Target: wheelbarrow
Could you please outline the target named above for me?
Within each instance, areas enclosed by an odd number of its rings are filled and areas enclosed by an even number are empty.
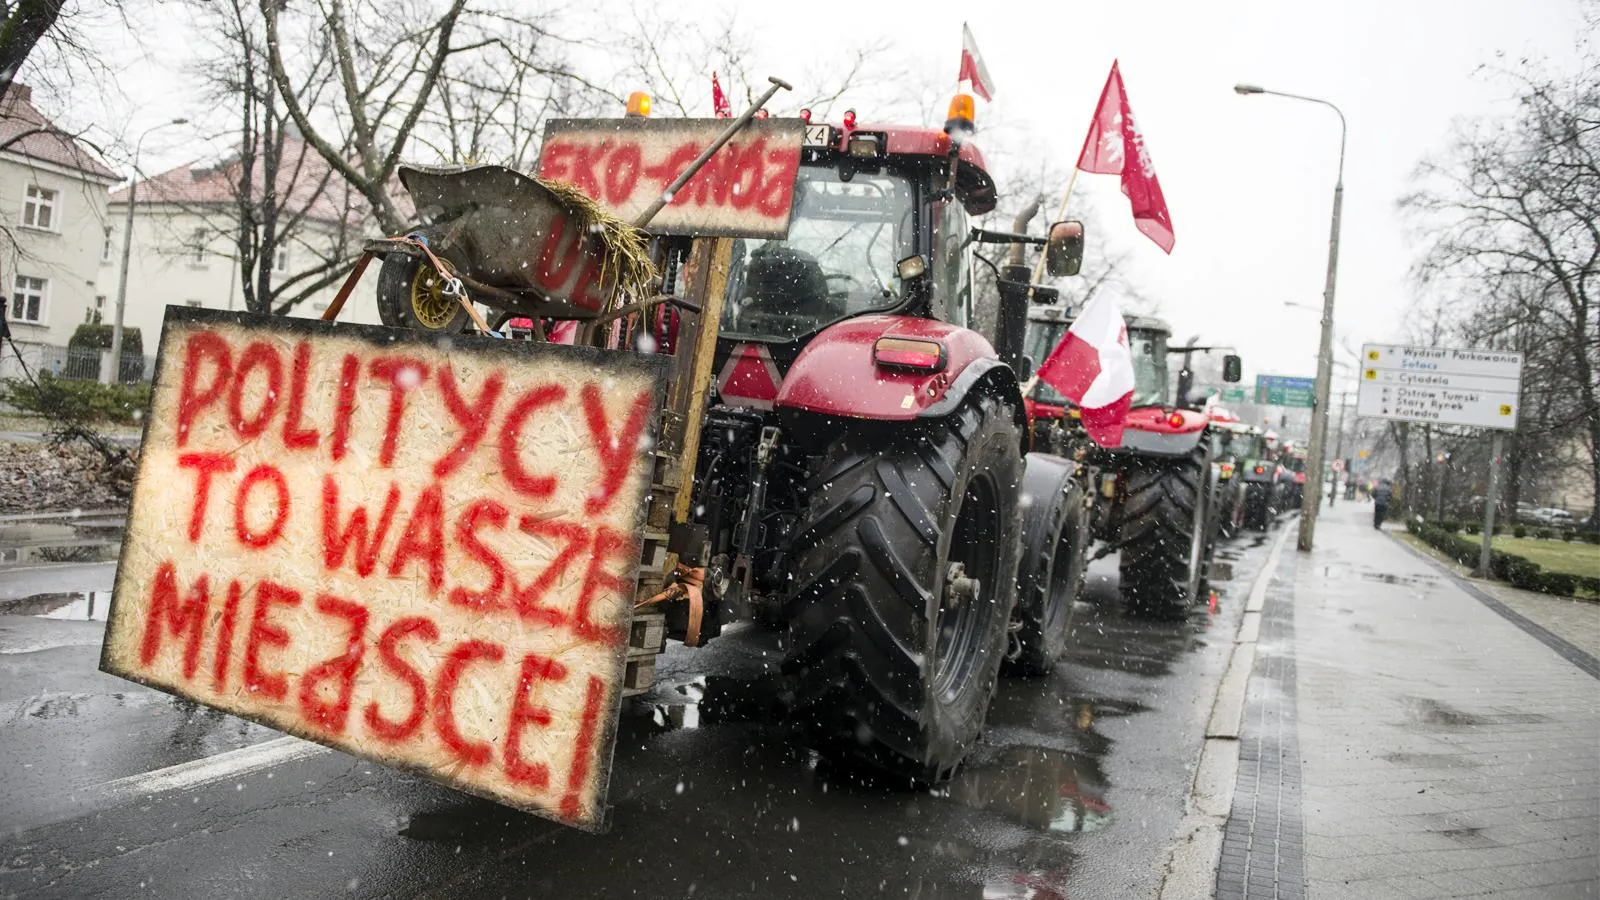
[[[655,276],[642,233],[608,216],[577,190],[544,182],[503,166],[401,167],[399,177],[414,202],[421,225],[404,235],[368,241],[363,249],[383,260],[377,287],[378,312],[384,325],[439,332],[458,332],[468,327],[472,313],[461,295],[496,310],[501,316],[587,320],[600,316],[620,291],[637,296],[650,289]]]

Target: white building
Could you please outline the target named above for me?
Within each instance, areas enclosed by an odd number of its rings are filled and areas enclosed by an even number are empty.
[[[58,129],[32,105],[30,88],[14,83],[0,102],[0,238],[0,283],[5,289],[6,317],[18,344],[65,347],[78,325],[92,320],[112,286],[100,264],[105,248],[109,188],[121,178],[71,135]]]
[[[215,165],[185,164],[141,181],[136,188],[131,259],[124,322],[125,328],[139,328],[145,353],[155,352],[166,305],[182,305],[230,310],[246,309],[237,252],[242,167],[236,158]],[[285,142],[278,186],[283,235],[273,264],[274,284],[309,287],[333,277],[287,310],[288,315],[317,318],[337,291],[365,235],[364,200],[326,166],[314,149],[291,137]],[[115,248],[100,267],[100,280],[115,296],[129,191],[126,187],[111,193],[108,246]],[[377,323],[375,266],[346,304],[339,321]]]

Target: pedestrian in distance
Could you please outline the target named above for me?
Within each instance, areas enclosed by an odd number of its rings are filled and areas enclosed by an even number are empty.
[[[1390,502],[1393,496],[1393,488],[1388,478],[1379,479],[1378,485],[1371,491],[1374,504],[1374,529],[1381,529]]]

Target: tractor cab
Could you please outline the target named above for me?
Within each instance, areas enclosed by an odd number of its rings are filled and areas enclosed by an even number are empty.
[[[785,377],[803,350],[832,326],[866,316],[914,317],[966,328],[972,312],[970,221],[996,206],[996,189],[977,146],[937,129],[862,124],[850,110],[838,125],[806,120],[805,140],[794,184],[789,230],[783,239],[731,238],[724,301],[719,325],[716,360],[719,400],[730,406],[769,409]]]

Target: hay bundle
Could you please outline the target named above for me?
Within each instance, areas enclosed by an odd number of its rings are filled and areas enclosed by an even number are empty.
[[[649,239],[645,232],[609,213],[590,197],[572,184],[535,178],[536,182],[546,189],[582,223],[593,238],[598,241],[605,258],[602,283],[609,277],[613,288],[604,313],[618,306],[618,297],[623,296],[641,299],[650,295],[660,273],[649,255]]]

